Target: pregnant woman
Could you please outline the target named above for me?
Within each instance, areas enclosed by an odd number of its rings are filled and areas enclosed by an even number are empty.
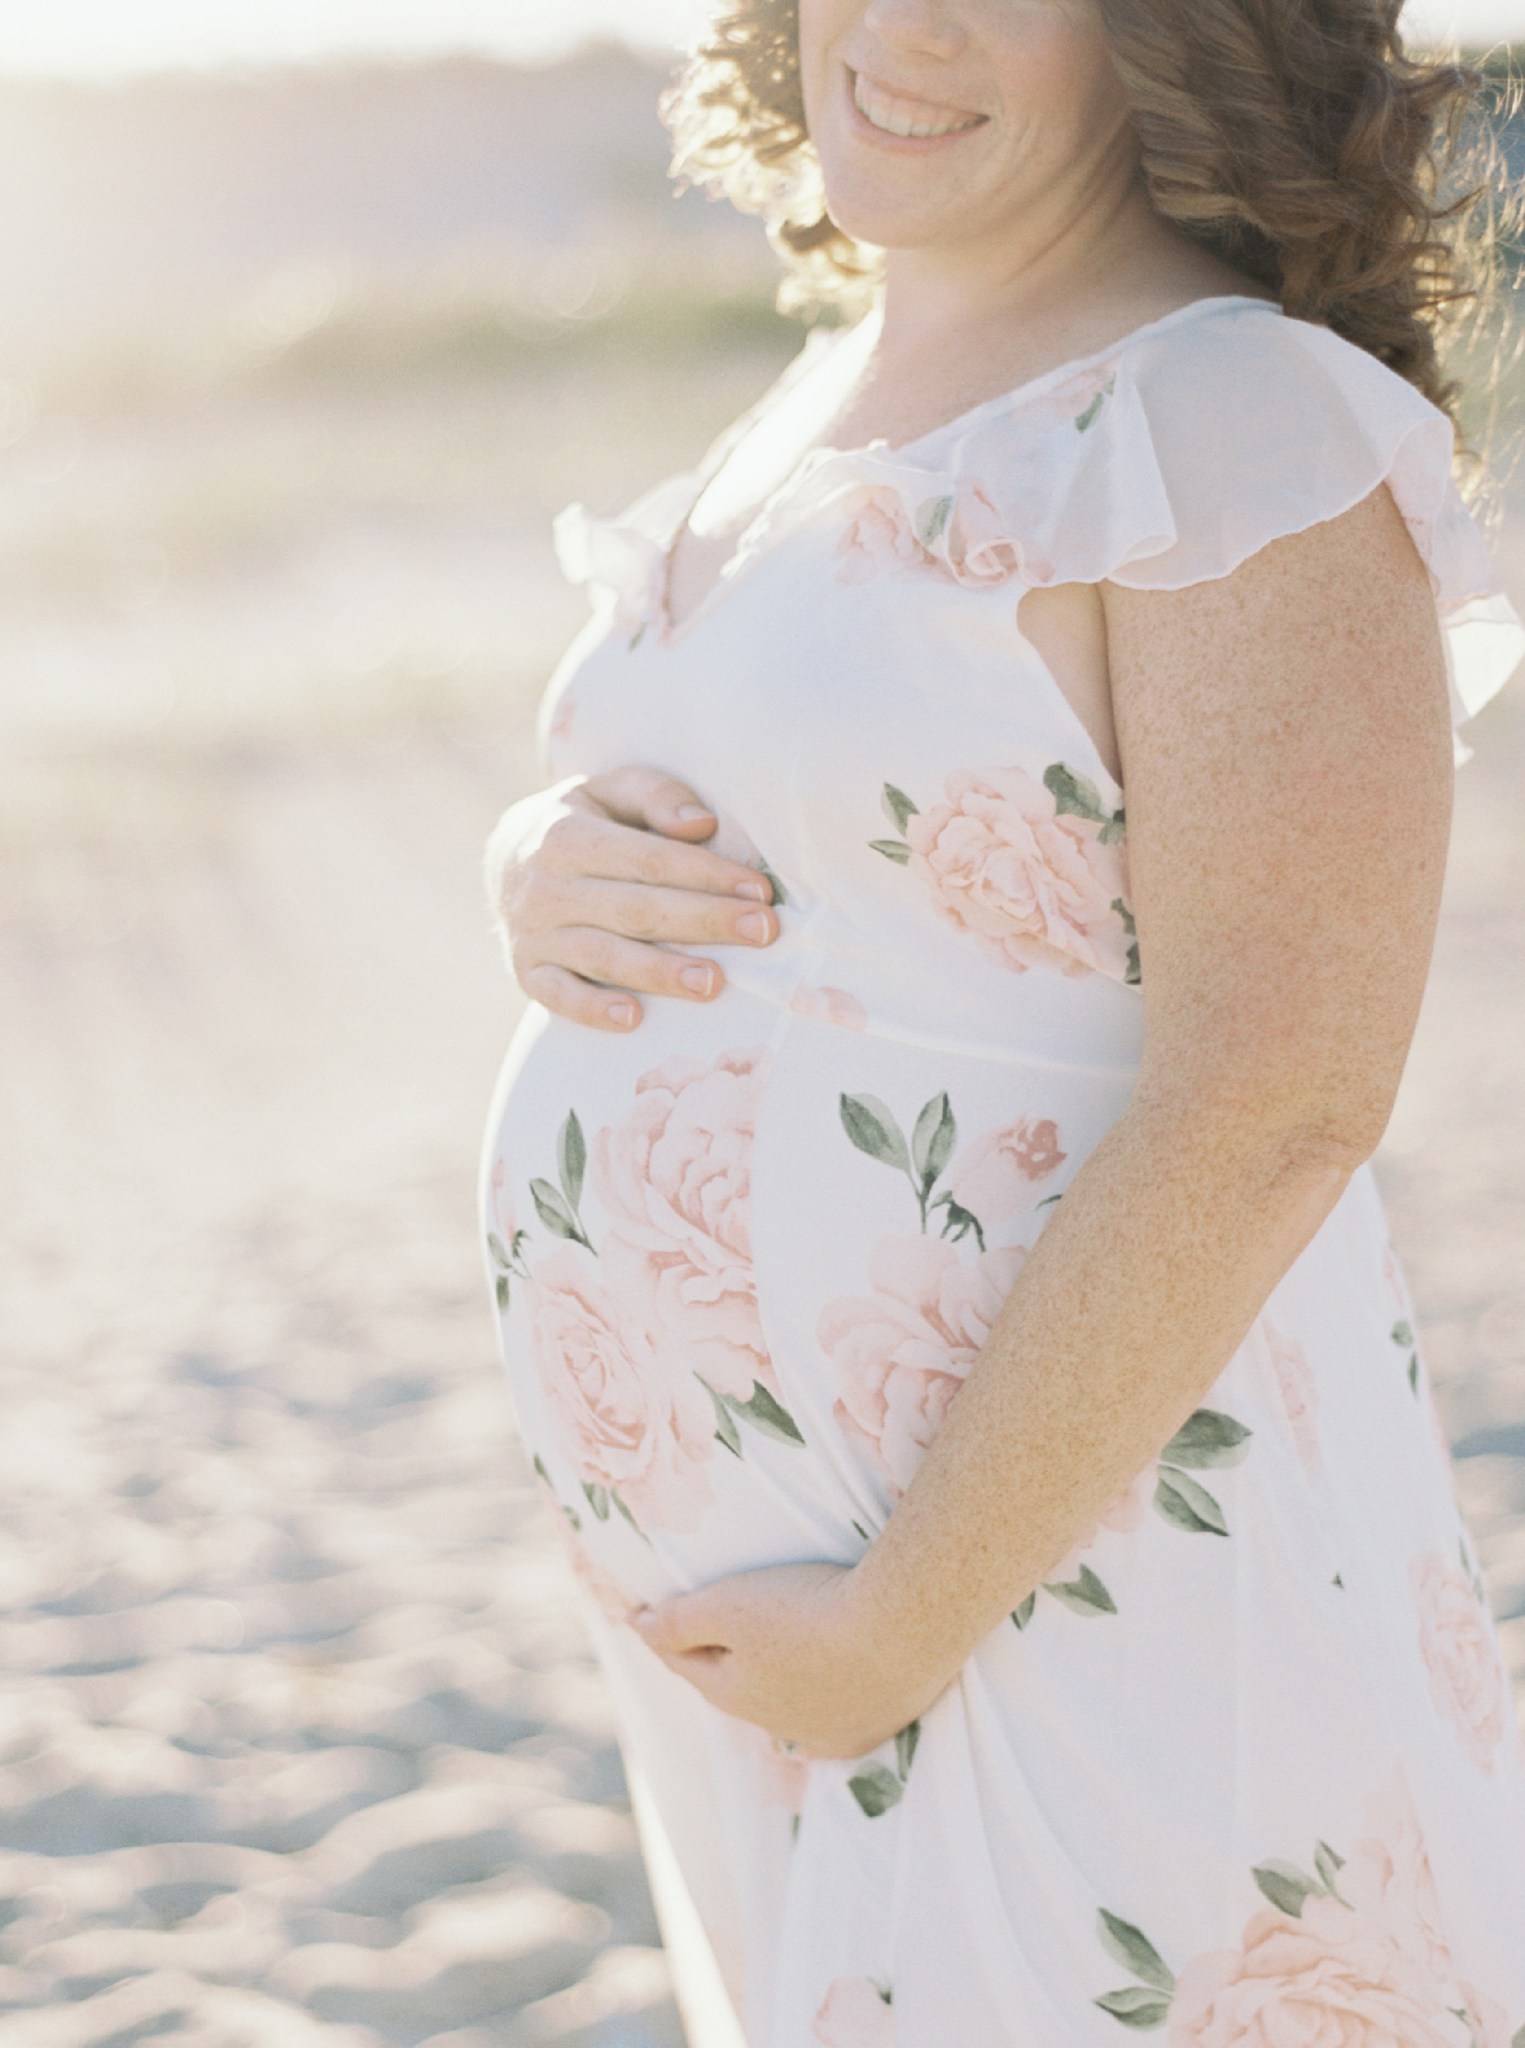
[[[693,2048],[1107,2048],[1152,2028],[1173,2048],[1519,2048],[1525,2041],[1525,1775],[1518,1722],[1368,1160],[1388,1120],[1432,951],[1460,724],[1507,679],[1525,640],[1452,479],[1454,435],[1434,340],[1460,260],[1432,206],[1434,151],[1467,79],[1403,56],[1393,0],[744,0],[723,14],[664,104],[687,168],[767,216],[798,302],[842,304],[700,463],[609,519],[569,506],[556,540],[595,611],[550,681],[540,716],[543,791],[505,815],[489,861],[528,1009],[506,1056],[481,1159],[483,1233],[516,1415],[586,1592]]]

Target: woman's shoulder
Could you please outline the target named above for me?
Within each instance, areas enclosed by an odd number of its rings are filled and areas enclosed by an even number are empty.
[[[1425,565],[1444,624],[1458,724],[1492,696],[1519,663],[1525,640],[1479,529],[1455,485],[1455,434],[1449,417],[1396,371],[1345,337],[1262,298],[1231,295],[1192,302],[1135,330],[1114,345],[981,409],[946,452],[944,495],[949,508],[939,545],[962,580],[978,581],[1014,563],[1029,585],[1109,582],[1136,589],[1175,590],[1229,575],[1271,542],[1340,517],[1386,484]]]

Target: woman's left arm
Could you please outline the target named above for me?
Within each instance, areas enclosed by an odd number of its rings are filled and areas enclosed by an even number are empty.
[[[1068,1185],[917,1473],[882,1532],[854,1568],[810,1564],[745,1573],[664,1603],[647,1619],[647,1642],[718,1704],[819,1755],[861,1755],[929,1706],[980,1643],[1066,1556],[1171,1438],[1228,1364],[1275,1286],[1321,1224],[1388,1122],[1427,976],[1443,880],[1454,769],[1444,663],[1430,580],[1386,488],[1345,514],[1267,547],[1226,578],[1167,593],[1104,586],[1114,713],[1126,776],[1130,890],[1143,967],[1144,1053],[1132,1102]]]

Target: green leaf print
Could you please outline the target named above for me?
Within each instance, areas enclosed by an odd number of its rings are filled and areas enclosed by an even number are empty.
[[[1165,2023],[1175,1988],[1175,1977],[1155,1948],[1139,1928],[1102,1908],[1098,1914],[1098,1934],[1108,1953],[1142,1980],[1139,1984],[1098,1996],[1093,2002],[1124,2025],[1137,2030],[1151,2030]]]
[[[881,802],[887,816],[901,834],[905,833],[910,817],[918,814],[918,807],[909,796],[891,783],[886,782],[882,788]]]
[[[976,1240],[978,1249],[982,1253],[987,1249],[982,1225],[974,1214],[960,1205],[949,1192],[945,1192],[930,1205],[933,1209],[944,1208],[946,1213],[940,1236],[955,1243],[972,1233]]]
[[[510,1277],[507,1271],[500,1271],[495,1277],[495,1294],[497,1306],[500,1313],[507,1313],[511,1305]]]
[[[609,1497],[613,1506],[634,1531],[645,1540],[645,1532],[641,1531],[631,1511],[622,1497],[615,1491],[611,1490]]]
[[[864,1814],[870,1818],[877,1818],[900,1801],[921,1733],[918,1719],[904,1726],[894,1737],[896,1768],[892,1771],[882,1763],[868,1764],[849,1780],[849,1788]]]
[[[908,1724],[897,1733],[894,1739],[897,1769],[902,1781],[908,1777],[920,1735],[920,1723],[918,1719]]]
[[[957,1136],[957,1122],[946,1090],[924,1103],[918,1114],[909,1146],[894,1113],[876,1096],[842,1094],[839,1099],[842,1122],[854,1145],[870,1157],[906,1174],[917,1202],[922,1233],[928,1233],[931,1209],[947,1206],[942,1236],[964,1237],[972,1229],[983,1253],[986,1244],[978,1219],[955,1203],[948,1192],[931,1201],[932,1188],[950,1160]]]
[[[1337,1854],[1328,1843],[1321,1841],[1315,1847],[1315,1867],[1325,1890],[1332,1897],[1339,1898],[1336,1880],[1339,1871],[1343,1866],[1345,1859]]]
[[[1116,1605],[1106,1586],[1089,1566],[1082,1565],[1076,1579],[1068,1582],[1045,1582],[1044,1590],[1055,1596],[1074,1612],[1084,1615],[1117,1614]]]
[[[556,1235],[581,1244],[592,1251],[592,1246],[557,1188],[541,1177],[530,1181],[530,1190],[537,1212],[545,1226]]]
[[[1103,809],[1099,792],[1093,783],[1077,774],[1063,763],[1053,763],[1044,771],[1043,784],[1054,798],[1057,815],[1076,815],[1101,825],[1111,823],[1111,815]]]
[[[1139,2030],[1152,2030],[1163,2025],[1168,2014],[1170,2001],[1151,1989],[1141,1986],[1102,1995],[1093,2002],[1128,2027]]]
[[[1161,1452],[1161,1462],[1173,1466],[1197,1469],[1240,1464],[1247,1454],[1247,1444],[1253,1432],[1230,1415],[1209,1409],[1197,1409]]]
[[[866,1767],[849,1780],[848,1787],[863,1813],[870,1818],[879,1817],[899,1803],[903,1795],[903,1780],[885,1765],[876,1763]]]
[[[1148,1985],[1168,1995],[1174,1992],[1175,1978],[1154,1947],[1138,1928],[1104,1909],[1099,1909],[1100,1937],[1109,1953]]]
[[[607,1521],[611,1511],[610,1495],[603,1486],[588,1482],[583,1482],[583,1492],[596,1517],[601,1521]]]
[[[753,864],[757,870],[769,883],[772,889],[774,902],[782,907],[790,902],[790,898],[778,876],[760,856]]]
[[[876,1097],[869,1095],[854,1096],[843,1093],[840,1098],[840,1114],[847,1134],[857,1148],[884,1164],[910,1173],[910,1158],[905,1139],[892,1112]]]
[[[1390,1333],[1392,1342],[1400,1348],[1410,1351],[1407,1367],[1407,1377],[1411,1392],[1417,1397],[1419,1393],[1420,1371],[1420,1360],[1412,1324],[1406,1319],[1401,1319],[1393,1325]]]
[[[921,1110],[914,1128],[912,1142],[912,1160],[924,1192],[929,1192],[951,1157],[956,1138],[956,1124],[948,1095],[945,1091],[927,1102]]]
[[[1141,967],[1136,922],[1132,913],[1123,898],[1113,899],[1110,907],[1123,923],[1125,932],[1131,941],[1127,954],[1125,986],[1141,986]]]
[[[1257,1886],[1272,1905],[1291,1917],[1300,1918],[1307,1898],[1324,1892],[1325,1888],[1319,1881],[1280,1859],[1273,1859],[1253,1869],[1252,1874]]]
[[[1028,1595],[1012,1613],[1011,1618],[1019,1631],[1025,1629],[1031,1620],[1036,1607],[1036,1591]]]
[[[1522,2025],[1512,2038],[1511,2048],[1525,2048],[1525,2025]]]
[[[945,495],[936,499],[926,501],[919,507],[915,516],[916,534],[922,545],[930,550],[948,526],[954,506],[953,495]]]
[[[792,1416],[760,1382],[755,1381],[752,1395],[745,1404],[728,1396],[728,1405],[734,1413],[743,1416],[764,1434],[778,1441],[803,1446],[804,1438]]]
[[[715,1412],[717,1426],[715,1432],[716,1439],[739,1459],[743,1456],[741,1440],[727,1401],[718,1391],[700,1376],[696,1374],[711,1399]]]
[[[1168,1521],[1189,1533],[1211,1533],[1226,1537],[1229,1532],[1221,1507],[1209,1492],[1182,1472],[1161,1466],[1154,1501],[1155,1509]]]
[[[558,1137],[558,1168],[561,1184],[569,1210],[575,1216],[579,1207],[587,1156],[584,1135],[576,1111],[568,1112]]]
[[[1107,398],[1114,393],[1116,385],[1115,375],[1098,391],[1080,414],[1076,416],[1074,423],[1076,430],[1081,433],[1085,433],[1093,426],[1100,415]]]
[[[906,842],[895,840],[882,840],[876,839],[868,842],[870,849],[875,851],[903,866],[908,864],[911,856],[911,848]]]
[[[736,1418],[743,1419],[765,1436],[795,1446],[803,1446],[804,1438],[792,1416],[760,1382],[754,1380],[752,1395],[745,1401],[717,1390],[700,1375],[696,1374],[714,1404],[717,1421],[716,1438],[739,1458],[743,1456],[742,1440],[736,1427]]]

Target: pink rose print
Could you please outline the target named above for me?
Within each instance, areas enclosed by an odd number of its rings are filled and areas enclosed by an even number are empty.
[[[1180,1975],[1170,2005],[1165,2037],[1169,2048],[1323,2048],[1456,2048],[1456,2032],[1442,2001],[1442,1987],[1397,1952],[1378,1924],[1332,1898],[1311,1898],[1296,1919],[1272,1907],[1255,1915],[1245,1929],[1240,1950],[1197,1958]]]
[[[714,1416],[709,1398],[688,1369],[673,1365],[637,1318],[619,1315],[597,1280],[595,1264],[578,1247],[563,1243],[540,1259],[525,1287],[530,1309],[532,1355],[560,1434],[584,1484],[616,1494],[640,1526],[682,1531],[694,1529],[711,1500],[708,1467],[713,1450]]]
[[[922,1236],[888,1237],[876,1248],[870,1263],[871,1297],[843,1298],[827,1304],[818,1320],[817,1335],[836,1371],[840,1392],[833,1411],[847,1438],[867,1457],[895,1498],[907,1487],[1016,1280],[1026,1255],[1022,1247],[995,1249],[965,1262],[951,1243]]]
[[[1355,1911],[1383,1929],[1387,1939],[1420,1973],[1425,1980],[1437,1986],[1449,1985],[1455,1969],[1442,1926],[1438,1896],[1418,1814],[1401,1774],[1383,1791],[1367,1801],[1367,1821],[1373,1832],[1358,1841],[1338,1876],[1339,1891]]]
[[[995,583],[1020,575],[1029,586],[1052,583],[1056,573],[1050,560],[1012,536],[1013,516],[1000,510],[988,492],[978,484],[968,484],[957,493],[946,528],[945,541],[948,569],[959,582],[969,584]]]
[[[1031,1187],[1055,1171],[1068,1155],[1059,1147],[1057,1125],[1050,1119],[1035,1121],[1024,1116],[1005,1128],[985,1134],[966,1147],[951,1169],[949,1184],[956,1203],[977,1216],[986,1228],[999,1228],[1022,1212],[1031,1203]]]
[[[591,1176],[613,1225],[600,1254],[614,1273],[617,1298],[638,1300],[666,1355],[680,1354],[684,1372],[698,1375],[719,1392],[746,1402],[758,1381],[773,1394],[778,1390],[758,1311],[750,1232],[751,1157],[765,1054],[759,1051],[726,1052],[710,1064],[678,1056],[639,1078],[633,1109],[622,1124],[599,1131],[592,1147]]]
[[[1493,2001],[1459,1980],[1441,1923],[1433,1875],[1412,1799],[1401,1771],[1365,1804],[1369,1831],[1345,1860],[1321,1840],[1309,1871],[1274,1857],[1254,1869],[1253,1878],[1270,1905],[1251,1916],[1236,1947],[1197,1957],[1176,1977],[1142,1930],[1102,1910],[1100,1934],[1110,1953],[1139,1980],[1094,2001],[1131,2028],[1164,2026],[1167,2048],[1443,2048],[1461,2048],[1459,2022],[1470,2031],[1471,2048],[1509,2048],[1508,2019]]]
[[[1468,1578],[1435,1551],[1416,1558],[1410,1570],[1410,1584],[1419,1623],[1419,1644],[1437,1711],[1455,1727],[1469,1756],[1482,1772],[1491,1773],[1510,1713],[1506,1678],[1487,1626],[1483,1607]]]
[[[800,982],[791,995],[790,1008],[794,1012],[845,1028],[863,1031],[867,1029],[868,1021],[867,1013],[860,1001],[848,991],[827,985],[815,986]]]
[[[832,1982],[814,2019],[814,2040],[825,2048],[894,2048],[893,2006],[872,1980],[866,1977],[840,1977]]]
[[[885,485],[864,486],[850,496],[848,522],[836,548],[838,582],[860,583],[888,569],[935,567],[935,560],[913,531],[905,503],[896,487]]]
[[[1305,1468],[1312,1474],[1321,1470],[1321,1456],[1316,1424],[1318,1394],[1315,1379],[1301,1341],[1284,1336],[1266,1317],[1263,1324],[1267,1352],[1278,1387],[1294,1441]]]
[[[1017,766],[952,773],[945,781],[946,802],[906,816],[907,865],[928,890],[941,916],[974,939],[989,958],[1019,973],[1045,963],[1073,976],[1095,970],[1124,980],[1129,970],[1128,933],[1114,905],[1125,896],[1125,864],[1121,844],[1104,840],[1094,819],[1059,811],[1051,791]]]

